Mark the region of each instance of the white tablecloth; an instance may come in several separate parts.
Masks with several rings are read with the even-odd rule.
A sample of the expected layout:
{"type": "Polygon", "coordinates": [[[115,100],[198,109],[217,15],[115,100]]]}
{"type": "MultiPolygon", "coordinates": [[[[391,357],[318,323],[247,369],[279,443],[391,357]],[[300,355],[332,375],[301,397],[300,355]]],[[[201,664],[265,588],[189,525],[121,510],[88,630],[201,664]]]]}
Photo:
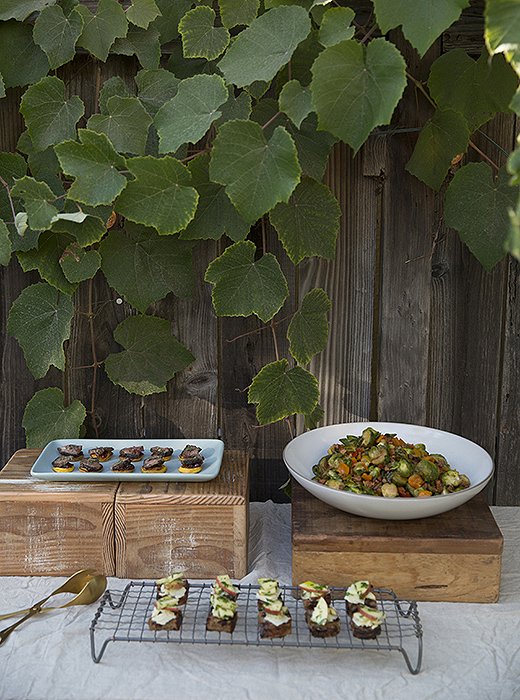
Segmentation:
{"type": "MultiPolygon", "coordinates": [[[[419,608],[424,631],[423,671],[416,677],[409,673],[400,654],[395,652],[288,649],[110,643],[100,664],[91,661],[88,629],[96,606],[58,611],[29,621],[12,635],[0,649],[0,700],[102,700],[161,699],[187,700],[205,698],[232,700],[288,700],[352,698],[356,700],[486,699],[511,700],[520,698],[520,508],[499,507],[492,509],[505,538],[505,548],[500,603],[493,605],[420,603],[419,608]]],[[[283,583],[291,582],[290,505],[251,504],[251,546],[250,573],[243,581],[255,582],[258,575],[278,577],[283,583]]],[[[57,585],[57,578],[0,578],[0,612],[26,607],[57,585]]],[[[124,582],[112,579],[109,583],[121,590],[124,582]]]]}

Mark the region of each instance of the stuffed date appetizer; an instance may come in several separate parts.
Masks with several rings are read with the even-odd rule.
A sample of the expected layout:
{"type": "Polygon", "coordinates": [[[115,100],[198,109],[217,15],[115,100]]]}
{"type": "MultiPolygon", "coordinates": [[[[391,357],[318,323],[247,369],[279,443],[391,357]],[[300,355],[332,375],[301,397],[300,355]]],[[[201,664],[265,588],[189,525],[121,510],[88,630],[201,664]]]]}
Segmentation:
{"type": "Polygon", "coordinates": [[[167,447],[154,446],[150,448],[151,455],[154,457],[159,457],[165,462],[171,459],[173,452],[173,448],[167,447]]]}
{"type": "Polygon", "coordinates": [[[142,459],[144,452],[144,446],[132,446],[130,447],[125,447],[120,450],[119,454],[120,458],[130,459],[132,461],[139,461],[142,459]]]}
{"type": "Polygon", "coordinates": [[[112,471],[120,473],[130,473],[135,471],[135,466],[130,459],[120,459],[119,461],[112,465],[112,471]]]}
{"type": "Polygon", "coordinates": [[[145,459],[141,468],[141,473],[163,473],[167,471],[167,468],[162,458],[160,457],[150,457],[145,459]]]}
{"type": "Polygon", "coordinates": [[[60,455],[69,457],[71,461],[77,461],[83,458],[82,446],[80,445],[69,444],[64,446],[58,447],[57,450],[60,455]]]}
{"type": "Polygon", "coordinates": [[[113,447],[106,446],[104,447],[98,447],[89,449],[89,454],[92,459],[96,459],[100,462],[104,462],[110,460],[112,456],[114,449],[113,447]]]}
{"type": "Polygon", "coordinates": [[[182,451],[179,457],[181,464],[179,468],[179,472],[184,473],[197,473],[201,471],[204,460],[204,456],[201,454],[202,448],[192,445],[186,445],[182,451]]]}
{"type": "Polygon", "coordinates": [[[69,456],[61,455],[52,461],[52,468],[54,472],[60,473],[71,472],[74,470],[74,465],[71,460],[69,456]]]}
{"type": "Polygon", "coordinates": [[[80,472],[94,473],[103,472],[103,465],[97,460],[90,458],[88,459],[84,459],[80,462],[79,469],[80,472]]]}

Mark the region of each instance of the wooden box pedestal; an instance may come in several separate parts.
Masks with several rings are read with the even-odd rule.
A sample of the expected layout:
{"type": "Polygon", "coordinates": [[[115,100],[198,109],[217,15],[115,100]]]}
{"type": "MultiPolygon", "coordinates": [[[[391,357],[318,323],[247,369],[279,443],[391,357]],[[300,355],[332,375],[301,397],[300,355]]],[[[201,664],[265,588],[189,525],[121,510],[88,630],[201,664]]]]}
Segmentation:
{"type": "Polygon", "coordinates": [[[116,576],[127,578],[156,578],[177,570],[184,570],[189,578],[213,578],[224,571],[234,578],[240,578],[247,574],[249,462],[246,452],[226,451],[220,473],[216,479],[206,482],[129,482],[121,483],[115,500],[116,576]]]}
{"type": "Polygon", "coordinates": [[[306,492],[300,485],[293,481],[292,512],[293,578],[294,585],[306,580],[312,580],[334,586],[343,586],[360,579],[369,579],[375,586],[393,588],[398,596],[423,601],[477,602],[485,603],[496,602],[499,595],[503,538],[487,504],[481,494],[462,506],[445,514],[421,520],[395,521],[369,519],[353,515],[334,509],[306,492]]]}
{"type": "Polygon", "coordinates": [[[44,481],[32,478],[29,471],[41,450],[22,449],[16,452],[0,473],[0,575],[68,575],[82,568],[92,568],[107,575],[115,575],[113,506],[118,483],[71,483],[44,481]]]}

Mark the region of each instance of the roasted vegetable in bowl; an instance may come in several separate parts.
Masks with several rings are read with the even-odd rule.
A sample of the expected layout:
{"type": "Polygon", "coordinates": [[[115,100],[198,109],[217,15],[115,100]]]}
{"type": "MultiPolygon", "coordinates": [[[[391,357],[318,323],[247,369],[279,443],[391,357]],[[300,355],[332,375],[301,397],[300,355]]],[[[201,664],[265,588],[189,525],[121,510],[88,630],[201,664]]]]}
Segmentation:
{"type": "Polygon", "coordinates": [[[392,498],[399,497],[428,497],[460,491],[471,486],[468,477],[451,468],[445,457],[439,454],[429,454],[424,444],[419,443],[415,444],[405,442],[394,434],[382,434],[368,426],[360,436],[349,435],[331,446],[328,451],[313,468],[313,480],[334,489],[350,491],[354,493],[392,498]]]}

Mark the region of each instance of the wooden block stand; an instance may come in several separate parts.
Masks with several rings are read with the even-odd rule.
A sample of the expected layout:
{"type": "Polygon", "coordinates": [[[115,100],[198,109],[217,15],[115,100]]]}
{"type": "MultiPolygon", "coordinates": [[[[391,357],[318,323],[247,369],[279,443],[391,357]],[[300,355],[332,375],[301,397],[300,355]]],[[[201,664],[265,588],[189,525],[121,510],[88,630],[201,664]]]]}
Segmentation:
{"type": "Polygon", "coordinates": [[[210,482],[126,482],[121,484],[116,496],[115,509],[116,575],[125,578],[153,578],[165,575],[175,570],[184,570],[190,578],[212,578],[225,571],[232,577],[241,579],[247,572],[248,524],[248,457],[244,452],[225,451],[223,464],[219,476],[210,482]]]}
{"type": "Polygon", "coordinates": [[[37,480],[30,477],[30,470],[41,450],[22,449],[16,452],[0,473],[0,575],[68,575],[82,568],[92,568],[107,575],[115,575],[113,506],[118,483],[68,483],[37,480]]]}
{"type": "Polygon", "coordinates": [[[343,586],[360,579],[369,579],[375,586],[393,588],[400,597],[426,601],[477,602],[484,603],[497,602],[499,594],[503,537],[482,494],[458,508],[437,516],[420,520],[399,521],[377,520],[351,515],[333,508],[314,497],[293,481],[292,506],[293,581],[295,585],[305,580],[312,580],[332,585],[343,586]]]}
{"type": "Polygon", "coordinates": [[[183,569],[190,578],[212,578],[219,573],[226,572],[233,577],[241,578],[247,573],[249,462],[246,452],[226,451],[219,476],[211,482],[162,482],[111,483],[103,482],[54,482],[35,479],[30,476],[30,468],[41,451],[24,449],[17,452],[0,472],[0,575],[68,575],[82,568],[92,568],[107,575],[137,578],[151,578],[165,575],[175,569],[183,569]]]}

